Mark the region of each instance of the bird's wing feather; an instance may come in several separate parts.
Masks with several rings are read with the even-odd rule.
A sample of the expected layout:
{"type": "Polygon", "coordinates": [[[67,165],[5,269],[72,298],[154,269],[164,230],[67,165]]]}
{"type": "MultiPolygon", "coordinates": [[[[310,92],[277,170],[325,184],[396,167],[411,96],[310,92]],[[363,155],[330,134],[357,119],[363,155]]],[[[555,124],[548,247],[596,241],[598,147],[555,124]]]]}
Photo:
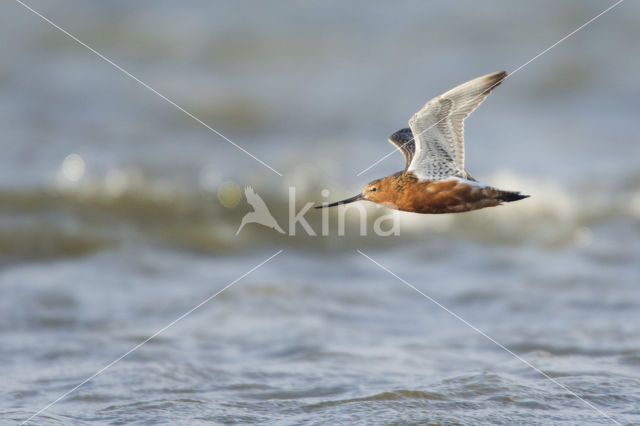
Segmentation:
{"type": "Polygon", "coordinates": [[[477,78],[462,84],[429,101],[410,119],[409,124],[415,140],[415,153],[407,170],[413,172],[419,179],[434,180],[441,180],[453,176],[469,179],[470,177],[464,166],[464,119],[476,109],[495,87],[499,85],[507,76],[506,71],[500,71],[477,78]]]}
{"type": "Polygon", "coordinates": [[[405,159],[405,171],[407,170],[413,158],[415,151],[415,144],[413,134],[410,128],[403,128],[392,134],[389,138],[388,141],[398,148],[403,155],[405,159]]]}
{"type": "Polygon", "coordinates": [[[257,195],[251,186],[246,186],[245,189],[245,196],[249,202],[250,197],[251,198],[253,198],[257,195]]]}
{"type": "Polygon", "coordinates": [[[266,205],[260,196],[256,194],[252,187],[248,186],[245,189],[245,195],[248,203],[253,207],[255,212],[261,211],[268,210],[266,205]]]}

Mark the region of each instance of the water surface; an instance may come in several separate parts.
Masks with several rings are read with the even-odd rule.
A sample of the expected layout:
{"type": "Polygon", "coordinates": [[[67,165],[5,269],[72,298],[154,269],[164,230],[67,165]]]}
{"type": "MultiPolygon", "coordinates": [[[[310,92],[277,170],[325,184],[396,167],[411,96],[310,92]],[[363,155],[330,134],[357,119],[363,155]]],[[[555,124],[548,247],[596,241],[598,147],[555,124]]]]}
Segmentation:
{"type": "MultiPolygon", "coordinates": [[[[254,187],[286,230],[289,186],[295,186],[297,204],[324,201],[320,189],[330,189],[330,200],[352,196],[365,182],[402,168],[398,153],[359,177],[355,175],[393,148],[384,141],[428,99],[467,79],[499,69],[513,70],[608,6],[603,2],[455,3],[402,2],[384,5],[331,2],[294,8],[290,3],[211,2],[112,2],[90,6],[74,0],[55,5],[33,0],[32,6],[280,171],[281,178],[16,4],[0,5],[3,18],[0,75],[0,305],[0,420],[8,424],[21,422],[278,251],[283,252],[34,419],[34,424],[362,423],[503,424],[607,424],[613,421],[574,396],[573,392],[622,424],[640,423],[640,186],[638,128],[638,3],[628,1],[509,78],[467,122],[467,168],[481,181],[530,194],[532,198],[497,208],[451,216],[400,215],[400,236],[360,236],[357,215],[348,216],[345,237],[336,236],[337,212],[330,214],[330,236],[309,237],[300,226],[294,238],[254,224],[235,235],[242,216],[251,209],[243,199],[236,205],[218,193],[223,182],[254,187]],[[462,318],[567,388],[559,386],[462,322],[462,318]],[[84,171],[64,164],[70,153],[82,159],[84,171]],[[377,260],[403,280],[380,268],[355,250],[377,260]]],[[[314,210],[305,216],[319,234],[322,215],[314,210]]],[[[370,205],[368,231],[374,218],[387,213],[370,205]]]]}

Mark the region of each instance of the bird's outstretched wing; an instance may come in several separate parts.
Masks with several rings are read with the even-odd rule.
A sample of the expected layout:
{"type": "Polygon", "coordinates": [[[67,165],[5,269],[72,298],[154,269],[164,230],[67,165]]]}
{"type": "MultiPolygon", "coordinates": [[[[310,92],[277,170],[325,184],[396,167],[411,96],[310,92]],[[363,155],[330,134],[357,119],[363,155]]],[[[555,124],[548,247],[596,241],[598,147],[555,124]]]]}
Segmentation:
{"type": "Polygon", "coordinates": [[[247,201],[253,208],[255,212],[261,211],[268,210],[266,205],[260,196],[256,194],[252,187],[248,186],[245,189],[245,194],[247,201]]]}
{"type": "Polygon", "coordinates": [[[397,131],[390,136],[388,140],[401,151],[405,159],[405,171],[407,170],[413,158],[415,151],[415,144],[413,134],[410,128],[404,128],[397,131]]]}
{"type": "Polygon", "coordinates": [[[464,119],[475,110],[484,99],[488,96],[492,89],[499,85],[507,76],[507,71],[500,71],[477,78],[462,84],[430,100],[410,119],[409,124],[415,140],[415,154],[406,170],[414,173],[419,179],[432,180],[441,180],[453,176],[470,179],[469,175],[464,166],[464,119]]]}

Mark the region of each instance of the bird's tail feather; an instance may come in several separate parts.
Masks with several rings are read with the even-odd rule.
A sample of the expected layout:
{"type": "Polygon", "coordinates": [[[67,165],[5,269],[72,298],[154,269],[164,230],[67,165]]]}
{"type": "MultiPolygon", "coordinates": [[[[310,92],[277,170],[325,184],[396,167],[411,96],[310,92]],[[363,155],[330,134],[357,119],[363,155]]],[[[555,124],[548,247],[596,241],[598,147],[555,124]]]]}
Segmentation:
{"type": "Polygon", "coordinates": [[[498,197],[498,199],[504,202],[511,202],[520,200],[529,197],[529,195],[524,195],[519,192],[505,191],[501,191],[498,197]]]}

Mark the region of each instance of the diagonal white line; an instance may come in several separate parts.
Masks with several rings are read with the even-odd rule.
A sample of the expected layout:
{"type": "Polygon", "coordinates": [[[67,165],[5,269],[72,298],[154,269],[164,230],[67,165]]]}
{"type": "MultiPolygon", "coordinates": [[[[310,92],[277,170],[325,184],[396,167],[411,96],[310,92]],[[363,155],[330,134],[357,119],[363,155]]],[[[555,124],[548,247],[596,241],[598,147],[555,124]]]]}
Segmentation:
{"type": "Polygon", "coordinates": [[[625,0],[618,0],[610,6],[589,20],[561,39],[544,50],[520,66],[509,74],[512,75],[519,71],[523,68],[561,43],[599,18],[623,2],[625,0]]]}
{"type": "Polygon", "coordinates": [[[232,145],[252,158],[278,175],[283,176],[280,172],[266,163],[244,148],[234,142],[211,126],[204,122],[196,116],[170,99],[117,64],[93,48],[47,18],[20,0],[14,0],[19,4],[36,15],[49,24],[60,31],[79,44],[83,46],[102,59],[124,74],[164,100],[185,114],[214,133],[232,145]]]}
{"type": "Polygon", "coordinates": [[[171,327],[195,311],[244,278],[277,256],[284,251],[280,250],[268,258],[252,268],[234,280],[218,291],[211,295],[201,302],[156,332],[152,335],[129,350],[90,376],[32,415],[20,424],[22,426],[41,414],[46,410],[66,397],[88,382],[95,378],[114,365],[171,327]]]}
{"type": "Polygon", "coordinates": [[[535,366],[525,359],[521,357],[496,340],[461,317],[419,289],[396,274],[392,271],[369,256],[360,250],[355,250],[360,254],[367,259],[400,281],[454,317],[517,359],[569,393],[600,414],[608,419],[615,424],[622,426],[619,422],[588,401],[581,397],[565,385],[559,382],[535,366]]]}
{"type": "MultiPolygon", "coordinates": [[[[625,0],[619,0],[568,34],[521,65],[511,72],[504,78],[500,80],[478,96],[481,96],[490,91],[499,84],[519,71],[555,47],[605,14],[623,2],[625,0]]],[[[366,172],[399,150],[400,149],[394,149],[366,168],[360,171],[356,176],[359,176],[366,172]]],[[[445,120],[448,117],[444,117],[426,129],[403,144],[403,146],[411,142],[416,138],[445,120]]]]}

